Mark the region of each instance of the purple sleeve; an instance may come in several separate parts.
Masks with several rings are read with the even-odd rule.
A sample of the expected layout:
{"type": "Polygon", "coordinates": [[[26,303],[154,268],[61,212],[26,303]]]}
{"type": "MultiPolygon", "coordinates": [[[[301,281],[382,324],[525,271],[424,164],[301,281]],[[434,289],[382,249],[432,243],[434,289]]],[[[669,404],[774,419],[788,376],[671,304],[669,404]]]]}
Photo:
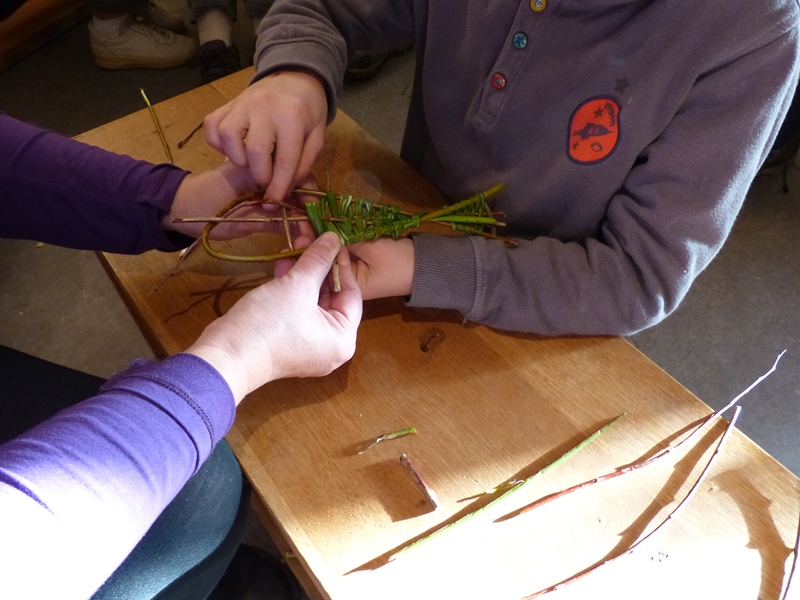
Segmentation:
{"type": "Polygon", "coordinates": [[[0,204],[4,217],[0,222],[0,237],[34,240],[67,247],[130,254],[135,254],[154,249],[172,251],[185,247],[191,240],[184,236],[166,234],[160,226],[160,218],[169,211],[176,191],[187,172],[168,164],[156,165],[106,151],[24,123],[0,113],[0,204]]]}
{"type": "Polygon", "coordinates": [[[11,597],[88,598],[125,558],[170,501],[197,470],[232,424],[236,406],[226,381],[207,363],[194,355],[178,354],[159,363],[139,362],[104,385],[97,396],[64,411],[0,447],[0,560],[3,574],[3,593],[11,597]]]}

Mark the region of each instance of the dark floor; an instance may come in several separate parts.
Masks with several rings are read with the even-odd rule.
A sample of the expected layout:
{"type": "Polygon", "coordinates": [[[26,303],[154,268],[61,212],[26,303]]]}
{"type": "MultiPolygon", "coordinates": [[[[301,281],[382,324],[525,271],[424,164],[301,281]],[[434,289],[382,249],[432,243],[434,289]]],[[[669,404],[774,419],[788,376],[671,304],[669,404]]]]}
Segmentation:
{"type": "MultiPolygon", "coordinates": [[[[800,475],[800,449],[794,444],[800,421],[800,313],[797,293],[800,288],[800,172],[790,171],[790,192],[784,195],[779,177],[762,178],[755,183],[732,235],[718,258],[699,278],[681,307],[665,322],[629,340],[706,403],[719,408],[769,368],[780,351],[788,350],[776,372],[746,398],[739,424],[748,435],[795,473],[800,475]]],[[[30,242],[0,241],[0,343],[104,377],[128,364],[132,357],[151,354],[93,254],[42,247],[30,242]]],[[[0,75],[0,110],[71,136],[143,108],[139,88],[143,88],[153,103],[194,88],[198,72],[188,67],[166,71],[100,71],[92,62],[85,24],[80,25],[0,75]]],[[[392,60],[374,81],[346,88],[341,107],[391,148],[398,150],[413,72],[413,59],[408,55],[392,60]]],[[[252,36],[240,23],[237,30],[240,53],[245,59],[251,51],[252,36]]]]}

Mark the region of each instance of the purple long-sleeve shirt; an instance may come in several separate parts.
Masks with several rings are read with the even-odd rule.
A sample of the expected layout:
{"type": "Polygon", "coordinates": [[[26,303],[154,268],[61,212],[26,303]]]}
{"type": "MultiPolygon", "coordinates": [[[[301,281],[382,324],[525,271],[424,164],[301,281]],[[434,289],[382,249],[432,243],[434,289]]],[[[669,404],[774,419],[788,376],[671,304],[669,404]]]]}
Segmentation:
{"type": "MultiPolygon", "coordinates": [[[[139,361],[104,385],[98,395],[64,411],[0,447],[0,576],[3,598],[88,598],[113,572],[232,425],[235,407],[229,386],[209,364],[193,355],[179,354],[158,363],[139,361]]],[[[124,253],[137,253],[152,249],[175,250],[186,244],[184,238],[166,235],[159,224],[186,172],[169,165],[154,165],[98,149],[24,124],[0,113],[0,202],[4,216],[0,224],[0,236],[44,241],[51,244],[124,253]]]]}

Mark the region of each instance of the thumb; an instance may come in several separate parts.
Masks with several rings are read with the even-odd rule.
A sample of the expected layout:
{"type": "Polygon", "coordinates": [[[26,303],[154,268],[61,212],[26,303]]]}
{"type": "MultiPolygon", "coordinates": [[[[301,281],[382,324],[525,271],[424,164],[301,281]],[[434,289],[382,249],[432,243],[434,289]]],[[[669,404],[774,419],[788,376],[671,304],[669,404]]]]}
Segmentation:
{"type": "Polygon", "coordinates": [[[338,236],[332,232],[326,232],[312,243],[303,253],[299,258],[291,271],[298,275],[312,279],[316,285],[321,286],[331,268],[332,264],[338,253],[341,247],[341,242],[338,236]]]}

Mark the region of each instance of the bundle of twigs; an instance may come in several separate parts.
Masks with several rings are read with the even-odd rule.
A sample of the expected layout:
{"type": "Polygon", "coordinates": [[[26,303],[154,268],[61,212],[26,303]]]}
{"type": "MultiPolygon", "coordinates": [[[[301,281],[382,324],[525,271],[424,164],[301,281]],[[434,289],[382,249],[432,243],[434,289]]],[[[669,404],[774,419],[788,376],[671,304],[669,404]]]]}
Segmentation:
{"type": "Polygon", "coordinates": [[[499,239],[512,246],[518,245],[515,240],[497,235],[496,228],[504,226],[488,206],[487,198],[502,190],[502,183],[490,189],[432,212],[411,213],[391,204],[382,204],[345,194],[305,189],[295,189],[294,194],[317,197],[298,206],[261,199],[263,191],[238,198],[213,217],[189,218],[175,221],[184,223],[193,222],[207,223],[199,242],[210,256],[224,260],[247,262],[267,262],[299,256],[305,250],[292,248],[289,223],[301,221],[309,222],[318,236],[328,231],[335,232],[345,245],[378,239],[387,236],[397,239],[427,223],[443,225],[466,234],[499,239]],[[208,238],[215,227],[227,222],[283,223],[290,250],[266,255],[241,256],[222,252],[212,247],[208,238]],[[281,215],[273,217],[235,217],[235,211],[256,204],[270,204],[281,208],[281,215]]]}

